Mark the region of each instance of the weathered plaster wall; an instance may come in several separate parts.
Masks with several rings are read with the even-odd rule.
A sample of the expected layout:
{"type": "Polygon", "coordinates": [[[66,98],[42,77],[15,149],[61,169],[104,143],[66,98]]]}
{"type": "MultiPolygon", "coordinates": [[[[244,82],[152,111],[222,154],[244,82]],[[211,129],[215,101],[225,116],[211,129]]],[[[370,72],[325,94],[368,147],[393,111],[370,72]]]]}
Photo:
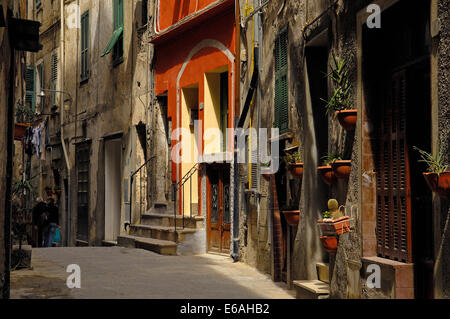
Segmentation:
{"type": "MultiPolygon", "coordinates": [[[[438,135],[439,147],[442,147],[443,154],[447,164],[450,166],[450,118],[449,93],[450,41],[450,9],[448,5],[448,1],[443,0],[439,0],[437,6],[437,16],[440,21],[440,33],[433,44],[436,49],[437,60],[438,74],[437,86],[438,118],[438,135]]],[[[439,216],[440,232],[438,239],[435,243],[435,250],[437,253],[435,269],[435,298],[450,298],[450,200],[443,200],[435,199],[435,208],[434,213],[439,216]]]]}

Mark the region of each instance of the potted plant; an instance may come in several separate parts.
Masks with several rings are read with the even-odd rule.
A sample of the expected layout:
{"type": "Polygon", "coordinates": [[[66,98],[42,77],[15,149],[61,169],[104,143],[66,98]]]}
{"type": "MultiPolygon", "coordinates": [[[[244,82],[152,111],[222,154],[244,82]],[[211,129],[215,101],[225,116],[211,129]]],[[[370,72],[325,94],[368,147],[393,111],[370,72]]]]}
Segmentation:
{"type": "Polygon", "coordinates": [[[331,65],[331,72],[326,75],[333,81],[335,87],[334,92],[329,101],[322,99],[326,103],[327,114],[332,111],[335,111],[335,115],[340,123],[347,131],[353,131],[356,127],[357,113],[357,109],[353,109],[350,107],[352,98],[351,91],[351,86],[348,74],[347,65],[347,61],[344,59],[338,61],[333,54],[334,67],[331,65]]]}
{"type": "Polygon", "coordinates": [[[344,160],[340,159],[332,162],[331,165],[333,171],[335,175],[338,179],[341,179],[348,180],[351,172],[351,160],[344,160]]]}
{"type": "Polygon", "coordinates": [[[335,254],[337,252],[338,242],[338,238],[334,236],[320,236],[320,240],[322,245],[327,252],[331,254],[335,254]]]}
{"type": "Polygon", "coordinates": [[[296,176],[301,178],[303,175],[303,168],[304,164],[302,160],[302,156],[299,150],[291,154],[289,152],[285,157],[285,161],[288,166],[288,168],[292,175],[296,176]]]}
{"type": "Polygon", "coordinates": [[[337,180],[333,170],[332,171],[331,163],[338,160],[341,160],[341,157],[337,155],[331,153],[321,159],[323,159],[323,166],[319,166],[318,169],[320,175],[323,180],[326,184],[330,185],[334,184],[337,180]]]}
{"type": "Polygon", "coordinates": [[[22,140],[26,130],[30,125],[30,124],[34,119],[35,115],[33,111],[28,107],[24,105],[19,101],[16,106],[16,119],[14,133],[14,139],[17,140],[22,140]]]}
{"type": "Polygon", "coordinates": [[[285,218],[287,223],[291,226],[297,226],[299,222],[299,216],[300,210],[299,212],[298,207],[290,206],[289,207],[285,207],[281,209],[281,211],[285,218]]]}
{"type": "Polygon", "coordinates": [[[418,151],[421,157],[419,162],[423,162],[427,164],[427,172],[424,172],[423,175],[428,185],[432,191],[436,193],[441,197],[445,199],[450,198],[450,171],[447,171],[447,165],[445,165],[442,154],[442,149],[435,157],[432,154],[418,148],[417,146],[412,147],[417,151],[418,151]]]}
{"type": "Polygon", "coordinates": [[[35,195],[35,192],[30,182],[31,181],[25,180],[20,179],[16,181],[13,186],[13,194],[19,197],[29,192],[30,194],[35,195]]]}
{"type": "Polygon", "coordinates": [[[338,206],[338,202],[334,199],[330,199],[328,203],[328,210],[323,213],[322,212],[323,218],[318,220],[318,224],[322,232],[322,235],[327,236],[337,236],[350,231],[350,220],[349,216],[344,216],[339,210],[338,206]]]}

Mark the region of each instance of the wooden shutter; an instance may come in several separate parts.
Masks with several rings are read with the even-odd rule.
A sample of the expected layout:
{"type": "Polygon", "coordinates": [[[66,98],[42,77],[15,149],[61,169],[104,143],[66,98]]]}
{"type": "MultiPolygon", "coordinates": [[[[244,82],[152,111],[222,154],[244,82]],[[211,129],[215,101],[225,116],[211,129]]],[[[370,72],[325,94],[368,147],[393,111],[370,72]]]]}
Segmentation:
{"type": "MultiPolygon", "coordinates": [[[[58,57],[56,53],[55,52],[52,56],[51,61],[51,90],[56,91],[58,87],[57,83],[58,79],[58,57]]],[[[51,106],[53,106],[57,105],[57,92],[51,92],[51,106]]]]}
{"type": "Polygon", "coordinates": [[[25,103],[34,111],[35,111],[36,103],[35,72],[35,68],[33,67],[27,67],[25,76],[26,86],[25,103]]]}
{"type": "MultiPolygon", "coordinates": [[[[116,30],[124,26],[124,5],[123,0],[114,0],[114,7],[113,11],[114,15],[114,30],[116,30]]],[[[113,64],[116,65],[122,61],[123,55],[123,42],[124,32],[122,32],[119,38],[114,47],[113,52],[113,64]]]]}
{"type": "Polygon", "coordinates": [[[88,66],[89,56],[88,52],[89,44],[89,11],[87,11],[82,15],[81,20],[81,80],[83,81],[89,78],[89,70],[88,66]]]}
{"type": "Polygon", "coordinates": [[[274,54],[275,58],[275,101],[274,118],[275,116],[274,126],[279,128],[281,134],[287,131],[289,122],[288,111],[288,62],[288,57],[287,53],[288,47],[288,33],[285,29],[277,38],[275,42],[274,54]]]}
{"type": "Polygon", "coordinates": [[[258,187],[258,170],[259,166],[258,147],[258,136],[256,135],[251,137],[250,153],[251,155],[251,173],[250,171],[251,177],[251,181],[250,185],[251,189],[257,189],[258,187]]]}
{"type": "Polygon", "coordinates": [[[406,71],[401,71],[392,76],[386,105],[382,110],[382,120],[379,121],[378,132],[377,189],[377,251],[380,256],[405,262],[412,262],[411,214],[411,195],[408,147],[406,136],[407,82],[406,71]]]}

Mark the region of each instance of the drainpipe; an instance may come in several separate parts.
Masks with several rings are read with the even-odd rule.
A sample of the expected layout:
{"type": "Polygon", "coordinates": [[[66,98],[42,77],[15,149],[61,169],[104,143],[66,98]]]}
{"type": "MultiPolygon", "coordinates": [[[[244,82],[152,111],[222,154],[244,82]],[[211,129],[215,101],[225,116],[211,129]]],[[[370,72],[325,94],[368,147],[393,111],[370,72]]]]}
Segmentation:
{"type": "Polygon", "coordinates": [[[64,154],[65,161],[67,169],[68,189],[67,188],[68,196],[67,215],[69,223],[67,230],[67,246],[71,245],[70,244],[71,214],[71,181],[70,177],[71,173],[71,169],[66,147],[64,137],[64,96],[62,92],[64,91],[65,61],[65,27],[64,4],[64,0],[60,0],[60,23],[61,27],[60,36],[60,48],[61,52],[60,55],[61,67],[60,90],[60,133],[61,143],[64,154]]]}

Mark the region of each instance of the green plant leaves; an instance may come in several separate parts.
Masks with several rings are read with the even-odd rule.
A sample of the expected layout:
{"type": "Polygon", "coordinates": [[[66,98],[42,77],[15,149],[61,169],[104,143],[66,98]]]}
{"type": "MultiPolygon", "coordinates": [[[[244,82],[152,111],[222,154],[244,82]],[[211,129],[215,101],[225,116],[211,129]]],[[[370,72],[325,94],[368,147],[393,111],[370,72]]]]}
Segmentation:
{"type": "Polygon", "coordinates": [[[447,169],[447,165],[444,164],[443,154],[442,153],[442,148],[434,157],[432,154],[425,151],[413,145],[413,149],[419,152],[421,158],[419,161],[427,164],[427,171],[433,173],[437,173],[438,175],[441,173],[445,172],[447,169]]]}

